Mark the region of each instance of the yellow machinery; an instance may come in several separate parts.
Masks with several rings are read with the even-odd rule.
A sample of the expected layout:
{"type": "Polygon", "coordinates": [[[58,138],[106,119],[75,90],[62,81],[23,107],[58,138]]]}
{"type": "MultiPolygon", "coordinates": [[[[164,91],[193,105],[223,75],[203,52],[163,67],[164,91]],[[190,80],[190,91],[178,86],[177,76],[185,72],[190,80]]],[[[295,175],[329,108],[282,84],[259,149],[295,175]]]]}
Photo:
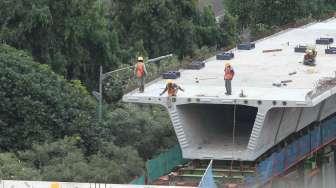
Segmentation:
{"type": "Polygon", "coordinates": [[[316,47],[309,47],[309,49],[308,47],[304,56],[303,64],[306,65],[311,66],[315,66],[316,59],[317,53],[316,49],[314,48],[316,47]]]}

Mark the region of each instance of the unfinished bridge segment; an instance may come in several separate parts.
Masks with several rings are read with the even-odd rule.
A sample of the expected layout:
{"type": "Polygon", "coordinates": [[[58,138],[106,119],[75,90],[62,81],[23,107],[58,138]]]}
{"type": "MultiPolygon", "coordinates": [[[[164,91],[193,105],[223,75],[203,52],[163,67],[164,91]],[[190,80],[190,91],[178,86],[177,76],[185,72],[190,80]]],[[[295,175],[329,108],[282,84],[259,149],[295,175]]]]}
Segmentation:
{"type": "Polygon", "coordinates": [[[124,95],[123,101],[134,103],[144,103],[159,104],[166,107],[170,115],[184,158],[193,159],[240,160],[253,161],[290,135],[304,128],[312,123],[320,121],[327,118],[336,112],[336,83],[335,79],[336,63],[336,55],[325,53],[326,45],[316,45],[317,55],[316,66],[306,66],[302,64],[304,54],[294,52],[294,48],[300,45],[315,45],[317,38],[336,38],[336,19],[334,18],[322,22],[310,24],[306,26],[286,30],[255,42],[255,48],[250,50],[231,50],[236,56],[230,61],[216,60],[216,56],[206,60],[205,68],[198,70],[181,70],[181,77],[175,80],[177,84],[182,86],[185,92],[179,92],[176,98],[169,99],[166,95],[158,96],[166,84],[164,79],[158,79],[147,86],[144,93],[132,92],[124,95]],[[225,95],[224,78],[223,80],[224,66],[228,61],[235,70],[235,76],[232,82],[232,96],[225,95]],[[233,129],[235,125],[235,137],[233,140],[233,129]],[[196,76],[200,82],[195,82],[196,76]]]}

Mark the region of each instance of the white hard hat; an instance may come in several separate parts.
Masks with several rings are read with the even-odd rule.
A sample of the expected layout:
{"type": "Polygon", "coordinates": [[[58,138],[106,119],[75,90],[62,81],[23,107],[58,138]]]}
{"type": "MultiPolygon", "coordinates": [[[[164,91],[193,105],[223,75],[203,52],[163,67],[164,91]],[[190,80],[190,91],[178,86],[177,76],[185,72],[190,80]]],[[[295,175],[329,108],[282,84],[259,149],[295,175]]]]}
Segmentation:
{"type": "Polygon", "coordinates": [[[142,56],[139,56],[138,59],[138,61],[143,61],[144,60],[142,56]]]}

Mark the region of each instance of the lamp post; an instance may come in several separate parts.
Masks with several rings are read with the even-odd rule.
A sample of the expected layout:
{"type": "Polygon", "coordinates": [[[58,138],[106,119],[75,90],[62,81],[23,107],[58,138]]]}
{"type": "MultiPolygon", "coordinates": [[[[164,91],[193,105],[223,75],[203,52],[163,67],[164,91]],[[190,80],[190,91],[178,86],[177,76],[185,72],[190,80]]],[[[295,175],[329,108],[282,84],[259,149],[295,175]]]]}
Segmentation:
{"type": "Polygon", "coordinates": [[[102,65],[100,65],[99,84],[99,107],[98,118],[100,123],[102,119],[102,99],[103,101],[102,97],[103,93],[102,88],[103,90],[102,86],[103,87],[102,85],[104,73],[103,75],[103,69],[102,65]]]}
{"type": "MultiPolygon", "coordinates": [[[[98,100],[99,102],[98,117],[100,123],[102,119],[102,111],[103,93],[103,81],[110,76],[114,75],[112,74],[114,73],[125,70],[133,68],[135,66],[130,66],[118,69],[105,73],[103,73],[103,69],[102,65],[100,65],[99,82],[99,87],[98,100]]],[[[161,56],[156,58],[150,59],[148,60],[146,64],[162,60],[173,56],[173,54],[168,54],[170,55],[161,56]]],[[[94,93],[97,95],[97,94],[95,91],[94,93]]]]}

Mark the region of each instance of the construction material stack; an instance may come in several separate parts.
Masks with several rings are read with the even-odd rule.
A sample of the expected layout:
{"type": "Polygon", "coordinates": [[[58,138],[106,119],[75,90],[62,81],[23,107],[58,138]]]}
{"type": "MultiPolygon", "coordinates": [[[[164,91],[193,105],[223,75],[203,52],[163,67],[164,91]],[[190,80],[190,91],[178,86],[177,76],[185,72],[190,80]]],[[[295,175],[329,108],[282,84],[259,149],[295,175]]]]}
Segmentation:
{"type": "Polygon", "coordinates": [[[255,48],[255,43],[247,42],[249,43],[243,43],[238,45],[237,48],[239,50],[251,50],[255,48]]]}
{"type": "Polygon", "coordinates": [[[195,60],[197,61],[192,61],[191,64],[189,64],[187,68],[193,70],[199,70],[205,67],[205,62],[203,61],[195,60]]]}
{"type": "Polygon", "coordinates": [[[336,47],[328,47],[325,51],[326,54],[336,54],[336,47]]]}
{"type": "Polygon", "coordinates": [[[219,60],[230,60],[234,58],[234,53],[230,52],[223,52],[225,53],[221,53],[217,55],[216,54],[216,59],[219,60]]]}
{"type": "Polygon", "coordinates": [[[162,78],[165,79],[176,79],[180,77],[181,75],[180,71],[168,71],[170,72],[166,72],[162,74],[162,78]]]}

